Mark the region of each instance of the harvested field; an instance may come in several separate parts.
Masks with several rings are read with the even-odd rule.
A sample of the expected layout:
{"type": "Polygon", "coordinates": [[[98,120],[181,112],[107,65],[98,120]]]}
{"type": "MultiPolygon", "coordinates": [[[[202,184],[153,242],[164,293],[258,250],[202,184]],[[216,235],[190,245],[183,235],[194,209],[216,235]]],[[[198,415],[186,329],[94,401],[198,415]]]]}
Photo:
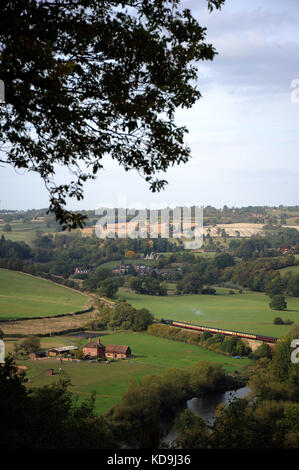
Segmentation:
{"type": "MultiPolygon", "coordinates": [[[[219,236],[216,229],[224,229],[227,234],[232,237],[250,237],[253,235],[264,235],[264,229],[263,231],[264,224],[248,223],[233,223],[231,224],[219,224],[215,226],[205,226],[203,229],[203,234],[207,235],[209,232],[211,236],[215,237],[219,236]]],[[[129,235],[136,227],[136,222],[129,222],[126,228],[125,224],[107,224],[107,236],[110,232],[111,236],[116,230],[120,236],[129,235]]],[[[167,229],[165,222],[164,224],[154,225],[150,226],[153,233],[162,231],[162,232],[166,233],[167,229]]],[[[87,236],[94,234],[94,227],[89,227],[87,228],[81,229],[82,233],[87,236]]],[[[282,227],[294,228],[299,231],[299,225],[285,225],[282,227]]],[[[189,224],[185,224],[186,228],[189,224]]],[[[149,226],[145,229],[148,230],[149,226]]],[[[140,228],[140,229],[142,233],[142,228],[140,228]]],[[[173,224],[176,226],[176,223],[173,224]]]]}
{"type": "Polygon", "coordinates": [[[70,329],[74,329],[83,327],[88,321],[94,318],[95,311],[90,312],[78,315],[71,315],[63,317],[55,318],[35,319],[24,321],[17,321],[5,322],[1,323],[1,330],[6,334],[21,334],[25,336],[32,334],[51,334],[51,333],[64,331],[70,329]]]}
{"type": "Polygon", "coordinates": [[[217,229],[224,229],[227,234],[232,237],[238,237],[236,236],[246,237],[250,237],[253,235],[259,235],[263,236],[264,234],[263,228],[265,224],[245,223],[237,223],[233,224],[220,224],[214,227],[210,226],[211,227],[204,227],[204,234],[207,235],[209,230],[210,235],[215,237],[220,235],[217,234],[217,229]]]}
{"type": "Polygon", "coordinates": [[[85,227],[87,228],[80,229],[81,233],[86,236],[91,236],[94,232],[94,227],[85,227]]]}

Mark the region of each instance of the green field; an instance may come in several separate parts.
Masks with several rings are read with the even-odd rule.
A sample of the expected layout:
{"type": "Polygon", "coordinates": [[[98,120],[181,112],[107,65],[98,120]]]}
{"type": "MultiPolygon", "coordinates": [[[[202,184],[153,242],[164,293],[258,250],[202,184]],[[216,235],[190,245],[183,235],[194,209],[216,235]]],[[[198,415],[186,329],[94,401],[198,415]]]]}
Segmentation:
{"type": "Polygon", "coordinates": [[[32,246],[32,243],[36,237],[36,233],[37,231],[41,232],[45,234],[50,232],[54,232],[54,228],[50,227],[47,227],[45,223],[41,220],[39,221],[33,221],[30,223],[26,223],[19,221],[13,222],[9,222],[10,227],[11,225],[12,231],[10,232],[3,232],[3,228],[6,224],[4,222],[0,222],[0,236],[4,235],[5,239],[10,240],[15,242],[18,241],[23,241],[32,246]]]}
{"type": "MultiPolygon", "coordinates": [[[[70,377],[72,385],[71,390],[80,397],[88,397],[94,390],[97,394],[96,403],[97,412],[102,413],[121,400],[128,387],[129,382],[132,378],[139,379],[147,375],[157,375],[162,373],[169,367],[185,368],[200,360],[221,363],[228,372],[239,370],[251,362],[247,359],[239,360],[212,352],[197,346],[155,337],[146,334],[134,333],[116,333],[114,334],[105,334],[101,337],[101,341],[104,345],[111,344],[120,344],[129,345],[135,358],[131,359],[113,362],[108,365],[104,363],[100,364],[82,361],[78,363],[63,362],[62,367],[64,372],[70,377]]],[[[54,376],[46,377],[45,370],[51,367],[58,371],[60,364],[58,360],[51,359],[38,361],[25,361],[21,363],[30,368],[26,376],[31,379],[29,386],[39,386],[52,383],[61,377],[58,373],[54,376]]],[[[50,343],[54,341],[60,345],[70,344],[70,340],[75,344],[82,347],[88,340],[66,337],[42,339],[42,347],[50,347],[50,343]]]]}
{"type": "Polygon", "coordinates": [[[286,276],[288,273],[299,274],[299,266],[291,266],[289,267],[283,268],[279,270],[282,277],[286,276]]]}
{"type": "Polygon", "coordinates": [[[185,321],[192,321],[202,325],[268,335],[276,337],[281,337],[289,331],[290,326],[284,325],[274,325],[273,320],[277,315],[285,319],[289,318],[295,323],[299,323],[299,298],[295,298],[287,297],[287,301],[288,309],[283,312],[274,311],[269,308],[269,298],[263,293],[251,292],[237,293],[233,295],[228,294],[228,289],[221,288],[217,288],[217,294],[213,296],[205,295],[189,295],[160,297],[145,295],[140,295],[121,290],[119,292],[119,296],[123,297],[136,308],[146,307],[157,318],[166,318],[185,321]]]}
{"type": "Polygon", "coordinates": [[[2,320],[32,317],[41,317],[66,313],[82,310],[87,303],[88,297],[76,291],[49,281],[18,272],[4,269],[0,269],[0,319],[2,320]]]}
{"type": "Polygon", "coordinates": [[[99,269],[105,268],[106,269],[112,269],[119,266],[119,265],[123,263],[128,264],[133,264],[131,265],[138,264],[143,264],[147,266],[151,266],[156,263],[157,263],[157,261],[151,260],[145,260],[142,258],[137,258],[131,259],[127,258],[129,259],[124,259],[115,261],[111,261],[104,263],[99,266],[99,269]]]}

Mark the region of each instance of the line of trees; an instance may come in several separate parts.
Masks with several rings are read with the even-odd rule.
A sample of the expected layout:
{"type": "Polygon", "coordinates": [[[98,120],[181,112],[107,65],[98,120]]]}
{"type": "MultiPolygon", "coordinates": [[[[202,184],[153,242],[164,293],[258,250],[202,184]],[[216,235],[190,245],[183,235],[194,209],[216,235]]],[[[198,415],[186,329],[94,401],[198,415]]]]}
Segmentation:
{"type": "Polygon", "coordinates": [[[149,325],[151,325],[154,319],[153,315],[145,308],[136,309],[125,301],[119,300],[114,308],[106,305],[101,301],[98,302],[97,306],[99,310],[97,317],[86,325],[89,328],[96,330],[105,328],[114,329],[120,328],[126,330],[131,329],[134,331],[142,331],[147,329],[149,325]]]}
{"type": "Polygon", "coordinates": [[[208,332],[200,333],[193,332],[179,329],[160,324],[152,324],[147,328],[147,333],[155,336],[188,343],[204,347],[213,351],[232,356],[247,356],[251,354],[251,348],[244,343],[240,338],[234,337],[225,337],[224,335],[218,334],[213,335],[208,332]]]}

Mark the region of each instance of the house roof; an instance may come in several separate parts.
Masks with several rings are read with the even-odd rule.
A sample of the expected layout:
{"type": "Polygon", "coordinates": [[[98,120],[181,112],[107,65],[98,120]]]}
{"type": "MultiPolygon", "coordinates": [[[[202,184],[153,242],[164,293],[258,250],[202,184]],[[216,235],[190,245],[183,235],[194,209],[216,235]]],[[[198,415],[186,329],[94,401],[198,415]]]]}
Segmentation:
{"type": "Polygon", "coordinates": [[[105,349],[106,353],[121,353],[126,354],[126,353],[131,351],[129,347],[130,346],[122,345],[107,345],[105,349]]]}
{"type": "Polygon", "coordinates": [[[46,352],[44,351],[36,351],[30,354],[33,354],[40,357],[45,356],[46,356],[46,352]]]}
{"type": "Polygon", "coordinates": [[[91,341],[89,342],[82,347],[84,348],[95,349],[100,348],[104,348],[104,346],[100,343],[99,343],[96,341],[91,341]]]}
{"type": "Polygon", "coordinates": [[[48,350],[51,351],[55,351],[60,353],[63,352],[67,352],[72,350],[76,350],[79,348],[76,346],[63,346],[65,347],[52,348],[48,350]]]}

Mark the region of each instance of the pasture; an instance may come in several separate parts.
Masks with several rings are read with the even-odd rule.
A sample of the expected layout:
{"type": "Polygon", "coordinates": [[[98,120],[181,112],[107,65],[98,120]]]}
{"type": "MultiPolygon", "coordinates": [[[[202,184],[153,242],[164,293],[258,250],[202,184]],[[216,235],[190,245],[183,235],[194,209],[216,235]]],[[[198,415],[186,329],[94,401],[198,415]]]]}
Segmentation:
{"type": "Polygon", "coordinates": [[[135,264],[143,264],[147,266],[151,266],[157,263],[157,261],[151,260],[146,260],[140,257],[141,258],[125,258],[121,260],[111,261],[109,261],[98,266],[98,269],[104,269],[102,268],[108,269],[112,269],[117,267],[122,263],[134,265],[135,264]]]}
{"type": "Polygon", "coordinates": [[[88,301],[88,297],[74,290],[54,283],[50,281],[35,277],[27,274],[5,269],[0,269],[0,320],[7,320],[12,319],[42,317],[67,313],[83,310],[88,301]]]}
{"type": "Polygon", "coordinates": [[[38,231],[44,233],[48,233],[56,231],[51,227],[47,227],[43,220],[33,220],[30,222],[14,221],[9,223],[12,229],[12,232],[4,232],[2,228],[6,225],[4,222],[0,222],[0,236],[4,235],[5,239],[10,240],[15,242],[19,241],[23,241],[30,245],[31,245],[36,237],[36,232],[38,231]]]}
{"type": "Polygon", "coordinates": [[[289,273],[295,274],[299,274],[299,266],[291,266],[289,267],[283,268],[279,270],[282,277],[284,277],[289,273]]]}
{"type": "Polygon", "coordinates": [[[136,308],[146,307],[157,318],[167,318],[175,320],[188,321],[192,321],[201,325],[234,330],[278,337],[284,336],[289,330],[291,326],[285,325],[274,325],[273,320],[277,315],[284,319],[290,318],[295,323],[299,323],[299,298],[286,297],[288,307],[286,311],[279,311],[271,310],[269,306],[269,298],[263,293],[244,291],[243,294],[236,293],[232,295],[228,293],[229,289],[217,288],[217,295],[185,295],[177,296],[173,295],[162,297],[137,294],[123,290],[119,290],[119,295],[125,299],[136,308]]]}
{"type": "MultiPolygon", "coordinates": [[[[80,398],[87,398],[94,390],[96,394],[96,409],[98,413],[103,413],[118,402],[127,390],[130,380],[134,379],[138,380],[147,375],[157,375],[163,373],[167,368],[174,367],[182,369],[198,361],[205,361],[221,363],[226,371],[231,372],[240,370],[250,363],[249,359],[239,360],[209,351],[201,347],[154,337],[144,333],[121,332],[110,334],[102,334],[101,341],[104,345],[113,344],[129,345],[135,358],[108,363],[92,363],[84,360],[79,363],[63,361],[62,366],[63,376],[71,379],[71,391],[80,398]]],[[[26,375],[30,380],[28,386],[32,387],[55,383],[62,375],[59,371],[60,362],[54,359],[47,359],[38,361],[24,361],[20,363],[30,368],[26,375]],[[52,376],[45,376],[45,370],[54,367],[56,374],[52,376]]],[[[89,340],[76,337],[65,336],[54,338],[43,338],[41,342],[42,348],[65,345],[72,343],[81,347],[89,340]]]]}

